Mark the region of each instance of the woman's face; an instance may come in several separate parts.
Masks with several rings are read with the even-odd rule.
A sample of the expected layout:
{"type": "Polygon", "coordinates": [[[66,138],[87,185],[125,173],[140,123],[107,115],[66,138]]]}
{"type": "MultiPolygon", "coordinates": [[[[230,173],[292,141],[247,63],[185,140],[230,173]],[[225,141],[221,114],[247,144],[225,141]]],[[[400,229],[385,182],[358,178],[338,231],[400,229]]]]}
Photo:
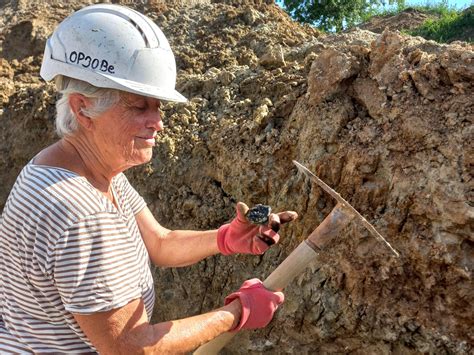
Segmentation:
{"type": "Polygon", "coordinates": [[[160,101],[157,99],[141,96],[129,93],[122,93],[119,102],[113,107],[105,112],[94,120],[94,128],[93,132],[95,140],[103,159],[106,159],[106,163],[120,170],[149,162],[152,156],[152,149],[155,144],[155,137],[158,131],[163,130],[163,123],[161,119],[160,106],[160,101]]]}

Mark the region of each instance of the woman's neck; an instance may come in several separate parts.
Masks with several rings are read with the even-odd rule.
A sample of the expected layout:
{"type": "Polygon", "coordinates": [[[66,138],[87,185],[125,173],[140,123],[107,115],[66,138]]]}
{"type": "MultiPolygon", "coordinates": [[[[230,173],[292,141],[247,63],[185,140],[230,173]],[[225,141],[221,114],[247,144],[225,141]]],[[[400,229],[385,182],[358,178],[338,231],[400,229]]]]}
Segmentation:
{"type": "Polygon", "coordinates": [[[117,203],[115,200],[112,190],[112,178],[121,171],[114,173],[106,166],[99,163],[100,161],[87,144],[81,144],[80,140],[68,138],[63,138],[58,143],[58,149],[63,152],[64,157],[68,157],[70,158],[69,162],[70,166],[69,170],[73,171],[86,178],[89,182],[92,185],[117,207],[117,203]]]}
{"type": "Polygon", "coordinates": [[[107,192],[109,191],[112,178],[121,171],[115,171],[109,166],[101,158],[94,150],[90,144],[79,136],[75,137],[65,137],[58,142],[59,148],[63,151],[65,156],[71,157],[71,164],[75,172],[87,178],[92,185],[102,192],[107,192]]]}

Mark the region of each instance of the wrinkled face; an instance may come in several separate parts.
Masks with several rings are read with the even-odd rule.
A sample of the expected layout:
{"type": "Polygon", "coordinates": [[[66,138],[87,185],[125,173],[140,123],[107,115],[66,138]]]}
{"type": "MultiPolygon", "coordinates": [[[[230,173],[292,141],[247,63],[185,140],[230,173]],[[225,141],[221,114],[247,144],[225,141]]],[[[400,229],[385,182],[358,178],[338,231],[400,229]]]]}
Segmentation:
{"type": "Polygon", "coordinates": [[[113,107],[94,120],[94,137],[100,153],[107,164],[117,168],[124,169],[149,162],[152,156],[152,149],[155,144],[155,137],[157,133],[163,129],[163,123],[161,119],[160,106],[161,102],[157,99],[141,96],[129,93],[122,93],[119,102],[113,107]]]}

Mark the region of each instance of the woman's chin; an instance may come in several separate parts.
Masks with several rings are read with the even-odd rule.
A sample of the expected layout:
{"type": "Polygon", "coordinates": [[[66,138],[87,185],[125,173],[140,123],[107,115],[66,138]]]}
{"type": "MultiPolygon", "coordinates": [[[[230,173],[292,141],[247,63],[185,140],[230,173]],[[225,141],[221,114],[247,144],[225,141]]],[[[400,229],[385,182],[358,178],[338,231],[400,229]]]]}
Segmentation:
{"type": "Polygon", "coordinates": [[[134,167],[135,166],[145,164],[151,161],[153,153],[152,149],[141,149],[140,151],[135,154],[134,155],[132,159],[130,159],[134,167]]]}

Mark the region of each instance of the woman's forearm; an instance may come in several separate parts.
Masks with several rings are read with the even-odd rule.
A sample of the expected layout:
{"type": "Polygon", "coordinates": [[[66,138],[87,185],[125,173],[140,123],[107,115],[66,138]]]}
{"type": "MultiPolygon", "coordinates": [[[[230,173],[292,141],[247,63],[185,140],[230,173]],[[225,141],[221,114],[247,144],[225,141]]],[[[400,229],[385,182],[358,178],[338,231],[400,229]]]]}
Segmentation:
{"type": "Polygon", "coordinates": [[[226,306],[210,312],[181,320],[177,320],[153,325],[156,337],[160,339],[156,346],[155,353],[164,354],[172,354],[189,352],[206,343],[223,333],[235,328],[239,322],[241,314],[241,302],[237,300],[226,306]]]}
{"type": "Polygon", "coordinates": [[[168,232],[165,236],[159,237],[159,242],[155,244],[155,249],[150,255],[153,263],[158,266],[171,267],[178,267],[190,265],[196,263],[205,258],[212,255],[218,254],[219,250],[217,244],[217,230],[203,231],[174,230],[168,232]]]}
{"type": "Polygon", "coordinates": [[[86,315],[74,314],[76,321],[100,354],[134,354],[138,353],[161,354],[180,354],[188,352],[211,340],[221,334],[235,328],[240,321],[242,305],[239,300],[235,300],[227,305],[207,313],[179,320],[170,321],[154,324],[150,324],[147,317],[143,300],[137,299],[120,308],[86,315]]]}

